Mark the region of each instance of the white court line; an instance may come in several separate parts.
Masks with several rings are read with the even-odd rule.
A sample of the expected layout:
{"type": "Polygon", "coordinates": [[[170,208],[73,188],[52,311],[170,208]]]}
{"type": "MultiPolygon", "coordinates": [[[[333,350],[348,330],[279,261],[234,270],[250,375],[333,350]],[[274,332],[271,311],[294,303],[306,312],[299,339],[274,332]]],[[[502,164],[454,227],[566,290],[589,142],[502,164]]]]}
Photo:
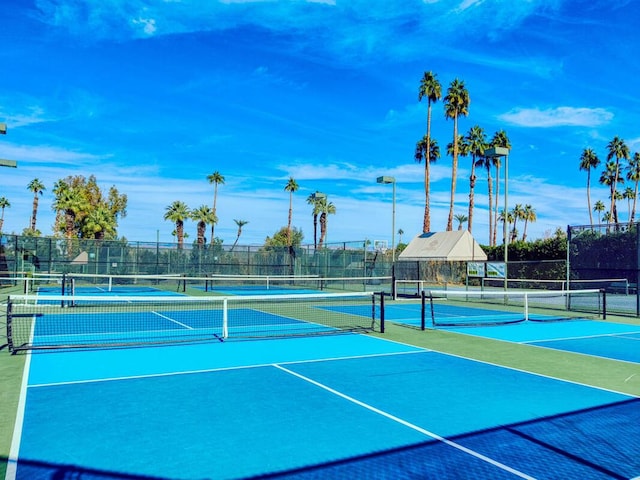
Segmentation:
{"type": "MultiPolygon", "coordinates": [[[[609,337],[613,337],[628,338],[624,336],[627,335],[640,333],[640,330],[625,332],[608,333],[588,335],[578,336],[574,336],[555,338],[536,340],[529,340],[520,342],[516,342],[522,344],[537,343],[552,342],[556,341],[575,340],[595,338],[609,337]]],[[[630,338],[632,340],[640,340],[640,339],[630,338]]]]}
{"type": "Polygon", "coordinates": [[[28,353],[26,356],[21,385],[14,429],[10,448],[9,457],[7,461],[5,480],[15,480],[17,473],[17,465],[22,434],[26,407],[26,399],[31,359],[31,353],[28,353]]]}
{"type": "MultiPolygon", "coordinates": [[[[241,365],[194,370],[189,370],[174,372],[168,372],[127,376],[117,377],[111,377],[92,379],[45,383],[28,385],[29,388],[34,388],[95,383],[115,381],[174,376],[216,372],[268,367],[274,365],[271,361],[270,363],[259,364],[241,365]]],[[[388,356],[422,353],[428,353],[428,350],[414,350],[416,351],[377,353],[349,356],[320,358],[316,359],[300,360],[295,360],[279,362],[280,365],[284,365],[319,362],[381,357],[388,356]]]]}
{"type": "Polygon", "coordinates": [[[194,328],[190,326],[176,320],[172,318],[155,311],[151,311],[150,313],[151,313],[167,320],[183,327],[190,330],[193,330],[194,328]]]}
{"type": "Polygon", "coordinates": [[[272,366],[325,390],[337,396],[375,413],[407,427],[424,435],[432,438],[490,464],[524,479],[535,480],[535,478],[508,466],[500,462],[445,438],[441,436],[377,408],[338,391],[328,386],[286,368],[278,364],[272,364],[272,366]]]}

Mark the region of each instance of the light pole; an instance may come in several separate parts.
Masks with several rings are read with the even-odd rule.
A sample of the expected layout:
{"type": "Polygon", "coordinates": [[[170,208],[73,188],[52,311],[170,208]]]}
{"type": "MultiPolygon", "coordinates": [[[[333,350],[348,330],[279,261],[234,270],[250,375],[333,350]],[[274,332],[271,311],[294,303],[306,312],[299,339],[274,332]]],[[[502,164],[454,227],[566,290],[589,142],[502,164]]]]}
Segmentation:
{"type": "Polygon", "coordinates": [[[508,259],[508,163],[509,149],[504,147],[495,147],[485,150],[484,155],[493,158],[505,157],[504,199],[503,226],[504,244],[504,288],[507,288],[508,271],[507,267],[508,259]]]}
{"type": "Polygon", "coordinates": [[[395,262],[395,222],[396,200],[396,181],[395,177],[389,176],[381,176],[377,178],[377,184],[392,184],[393,188],[392,199],[392,258],[392,266],[395,262]]]}

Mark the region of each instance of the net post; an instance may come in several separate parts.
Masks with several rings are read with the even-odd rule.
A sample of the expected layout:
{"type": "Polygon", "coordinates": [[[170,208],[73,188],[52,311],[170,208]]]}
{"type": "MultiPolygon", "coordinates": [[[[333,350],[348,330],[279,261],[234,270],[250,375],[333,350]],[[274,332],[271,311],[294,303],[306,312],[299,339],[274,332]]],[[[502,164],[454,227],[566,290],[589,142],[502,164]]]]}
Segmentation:
{"type": "Polygon", "coordinates": [[[16,352],[14,346],[13,340],[12,325],[12,305],[11,298],[7,296],[6,320],[6,327],[7,345],[8,349],[11,354],[15,354],[16,352]]]}
{"type": "Polygon", "coordinates": [[[529,313],[528,304],[528,295],[526,292],[524,295],[524,320],[527,321],[529,320],[529,316],[528,311],[529,313]]]}
{"type": "Polygon", "coordinates": [[[425,320],[426,312],[426,297],[425,292],[422,288],[420,292],[421,298],[421,329],[423,332],[426,328],[426,318],[425,320]]]}
{"type": "MultiPolygon", "coordinates": [[[[380,333],[385,333],[385,301],[384,303],[385,294],[382,290],[380,293],[380,333]]],[[[372,295],[372,319],[375,323],[375,295],[372,295]]]]}
{"type": "Polygon", "coordinates": [[[606,320],[607,316],[607,312],[606,295],[606,289],[601,289],[600,291],[602,294],[602,312],[603,320],[606,320]]]}
{"type": "Polygon", "coordinates": [[[222,331],[222,335],[223,339],[227,339],[228,337],[228,299],[224,297],[223,304],[223,318],[222,331]]]}

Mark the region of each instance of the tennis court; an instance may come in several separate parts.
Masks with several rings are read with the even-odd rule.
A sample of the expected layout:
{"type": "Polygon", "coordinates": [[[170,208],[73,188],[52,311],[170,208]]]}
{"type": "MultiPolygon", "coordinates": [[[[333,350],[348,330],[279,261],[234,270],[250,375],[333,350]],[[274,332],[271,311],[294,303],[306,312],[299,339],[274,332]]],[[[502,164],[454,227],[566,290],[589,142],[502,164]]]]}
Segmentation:
{"type": "Polygon", "coordinates": [[[336,478],[343,474],[353,478],[400,478],[404,475],[427,478],[557,478],[560,471],[573,478],[632,478],[640,473],[640,399],[451,356],[357,334],[346,335],[105,350],[68,351],[30,354],[19,423],[16,429],[8,478],[336,478]]]}
{"type": "Polygon", "coordinates": [[[566,292],[469,292],[451,291],[440,294],[444,297],[430,303],[400,302],[387,306],[385,313],[386,320],[418,328],[424,324],[428,328],[436,328],[457,333],[504,341],[526,344],[640,364],[640,326],[631,324],[607,322],[596,319],[604,315],[599,291],[585,290],[570,293],[566,292]],[[569,295],[575,311],[567,310],[567,299],[569,295]]]}

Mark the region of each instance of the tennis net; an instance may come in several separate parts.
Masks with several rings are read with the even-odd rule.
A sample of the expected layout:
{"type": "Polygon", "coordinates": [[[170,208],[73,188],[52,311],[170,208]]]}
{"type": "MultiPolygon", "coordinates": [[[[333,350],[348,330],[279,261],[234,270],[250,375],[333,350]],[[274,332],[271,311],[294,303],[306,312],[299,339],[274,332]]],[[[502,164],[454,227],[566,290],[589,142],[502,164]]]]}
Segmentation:
{"type": "MultiPolygon", "coordinates": [[[[538,290],[526,291],[519,290],[503,291],[466,291],[438,290],[424,292],[422,296],[424,317],[430,316],[432,326],[465,326],[496,325],[529,321],[540,322],[549,322],[576,319],[606,318],[606,291],[598,289],[586,289],[588,290],[556,291],[542,291],[538,290]]],[[[422,318],[423,329],[428,319],[422,318]]]]}
{"type": "Polygon", "coordinates": [[[633,286],[626,278],[575,279],[566,280],[552,279],[519,279],[511,278],[507,279],[495,278],[481,278],[481,284],[483,289],[495,289],[502,288],[513,289],[544,290],[576,290],[603,289],[610,293],[621,293],[630,294],[633,286]]]}
{"type": "Polygon", "coordinates": [[[11,352],[32,349],[111,347],[223,340],[230,338],[256,338],[332,334],[344,332],[384,331],[382,307],[376,301],[377,295],[371,292],[354,293],[242,296],[204,296],[200,297],[180,296],[123,296],[17,295],[8,297],[6,316],[8,345],[11,352]]]}

